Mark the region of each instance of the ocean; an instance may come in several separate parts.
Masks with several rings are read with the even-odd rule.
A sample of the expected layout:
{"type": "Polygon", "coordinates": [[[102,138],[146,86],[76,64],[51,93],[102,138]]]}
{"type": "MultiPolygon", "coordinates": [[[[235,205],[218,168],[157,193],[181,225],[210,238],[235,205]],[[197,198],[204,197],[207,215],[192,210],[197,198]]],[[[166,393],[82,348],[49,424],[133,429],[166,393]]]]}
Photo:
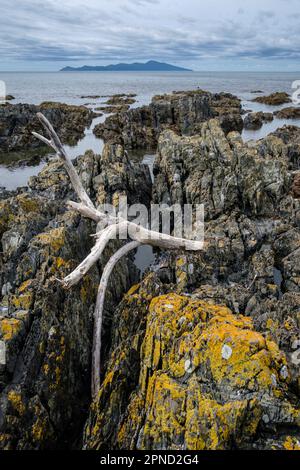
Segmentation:
{"type": "MultiPolygon", "coordinates": [[[[213,92],[229,92],[241,98],[244,109],[256,111],[272,111],[281,107],[266,106],[250,101],[256,96],[253,91],[260,90],[265,94],[269,94],[275,91],[283,91],[292,94],[292,83],[300,78],[300,73],[282,72],[277,73],[267,72],[134,72],[7,72],[0,72],[0,79],[6,83],[6,93],[16,97],[11,103],[22,103],[39,104],[44,101],[55,101],[70,104],[79,104],[94,108],[104,103],[107,96],[119,93],[133,93],[137,95],[136,102],[133,106],[140,106],[149,103],[154,95],[181,90],[190,90],[199,88],[213,92]],[[101,95],[103,98],[95,99],[82,98],[88,95],[101,95]]],[[[14,155],[0,155],[0,186],[4,186],[8,189],[14,189],[19,186],[26,185],[29,177],[38,173],[44,165],[43,161],[35,166],[8,167],[11,160],[18,157],[14,155]]],[[[66,147],[70,157],[74,158],[89,149],[98,153],[102,152],[103,144],[102,140],[95,137],[93,133],[94,126],[105,119],[106,115],[95,118],[90,127],[86,129],[84,138],[74,147],[66,147]]],[[[288,122],[274,118],[273,122],[264,124],[262,128],[257,131],[243,131],[243,139],[248,140],[261,138],[288,122]]],[[[289,124],[300,125],[300,121],[294,121],[288,120],[289,124]]]]}

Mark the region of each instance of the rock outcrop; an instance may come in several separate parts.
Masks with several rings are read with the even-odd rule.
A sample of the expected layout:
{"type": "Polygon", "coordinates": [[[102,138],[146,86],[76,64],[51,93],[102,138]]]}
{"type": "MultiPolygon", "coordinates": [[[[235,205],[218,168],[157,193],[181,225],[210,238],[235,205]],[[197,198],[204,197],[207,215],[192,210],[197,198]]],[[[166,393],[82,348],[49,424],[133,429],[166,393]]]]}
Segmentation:
{"type": "Polygon", "coordinates": [[[240,103],[230,95],[215,95],[199,91],[156,97],[148,107],[136,109],[108,118],[104,126],[108,141],[101,157],[89,152],[76,162],[81,178],[93,202],[117,204],[121,196],[127,194],[130,203],[205,204],[205,246],[201,253],[157,252],[155,263],[140,282],[131,260],[121,262],[114,275],[105,304],[101,390],[91,404],[89,392],[92,314],[97,285],[103,264],[111,253],[108,249],[98,266],[87,275],[79,286],[70,292],[63,291],[56,280],[74,268],[91,246],[90,236],[96,228],[77,215],[62,208],[63,203],[74,196],[59,162],[51,161],[38,176],[31,179],[30,191],[0,192],[0,234],[1,238],[0,273],[0,448],[35,449],[55,448],[176,450],[233,449],[297,449],[300,445],[299,377],[300,319],[300,129],[287,125],[257,142],[244,143],[239,132],[241,115],[240,103]],[[131,163],[124,148],[141,148],[157,144],[152,189],[149,171],[142,165],[131,163]],[[1,365],[4,350],[7,363],[1,365]]]}
{"type": "Polygon", "coordinates": [[[149,283],[158,291],[164,288],[150,277],[143,283],[131,289],[119,307],[112,351],[101,390],[93,405],[85,430],[84,445],[85,449],[100,449],[183,450],[217,450],[255,448],[265,448],[264,439],[269,436],[273,447],[283,448],[284,444],[294,439],[294,429],[300,425],[300,411],[290,399],[288,392],[289,377],[285,355],[279,351],[278,346],[253,329],[252,319],[231,312],[228,308],[211,304],[174,293],[153,298],[148,296],[149,283]],[[281,426],[286,430],[277,441],[274,437],[274,428],[280,433],[281,426]],[[119,334],[126,325],[126,336],[119,334]]]}
{"type": "MultiPolygon", "coordinates": [[[[90,271],[77,288],[65,292],[57,280],[72,271],[89,252],[93,244],[91,236],[96,230],[95,225],[83,219],[79,215],[64,208],[66,200],[75,198],[66,174],[59,161],[53,159],[37,177],[32,177],[30,184],[31,191],[22,191],[0,201],[0,235],[1,239],[0,270],[0,345],[1,349],[0,380],[0,449],[44,449],[80,447],[81,433],[90,400],[90,371],[93,312],[99,281],[99,274],[117,242],[112,241],[97,267],[90,271]]],[[[106,146],[102,157],[89,152],[77,160],[77,167],[85,187],[94,201],[117,203],[120,196],[127,194],[131,204],[141,199],[141,187],[145,203],[149,203],[150,185],[150,176],[147,168],[130,163],[126,154],[120,146],[106,146]]],[[[122,295],[137,278],[137,271],[132,262],[123,260],[116,269],[107,295],[104,323],[108,348],[111,316],[114,307],[122,295]]]]}
{"type": "Polygon", "coordinates": [[[63,142],[69,144],[74,145],[84,134],[85,128],[91,124],[94,114],[91,110],[83,106],[76,106],[59,103],[49,102],[45,102],[38,106],[26,104],[18,104],[14,105],[10,104],[0,106],[0,152],[21,151],[41,147],[42,143],[32,136],[32,131],[39,131],[40,126],[36,117],[36,112],[43,112],[56,128],[60,129],[60,134],[63,142]]]}
{"type": "Polygon", "coordinates": [[[260,96],[253,99],[252,101],[263,104],[275,106],[284,104],[292,102],[291,101],[290,95],[284,92],[275,92],[268,96],[260,96]]]}
{"type": "Polygon", "coordinates": [[[244,127],[245,129],[254,130],[261,128],[265,122],[269,122],[273,121],[274,118],[272,113],[268,113],[259,112],[255,113],[251,113],[247,114],[244,120],[244,127]]]}
{"type": "Polygon", "coordinates": [[[297,448],[300,439],[299,402],[300,387],[298,354],[300,325],[299,242],[299,200],[295,194],[299,152],[297,145],[300,134],[299,128],[286,127],[255,143],[245,144],[237,132],[225,134],[216,118],[202,124],[196,136],[181,136],[171,130],[164,131],[160,136],[154,170],[153,201],[170,204],[203,203],[205,207],[205,248],[202,253],[185,255],[175,254],[161,258],[155,269],[141,284],[132,288],[120,305],[116,314],[113,340],[100,393],[92,405],[84,436],[84,447],[88,449],[280,449],[297,448]]]}
{"type": "Polygon", "coordinates": [[[276,113],[274,113],[277,118],[284,119],[300,119],[300,107],[287,107],[275,112],[276,113]]]}
{"type": "Polygon", "coordinates": [[[127,149],[152,148],[156,147],[159,135],[165,128],[171,128],[180,133],[189,135],[197,133],[200,124],[210,118],[218,117],[222,127],[226,133],[235,130],[241,131],[243,127],[243,123],[241,115],[241,107],[240,100],[233,96],[225,93],[215,94],[200,90],[192,92],[177,92],[169,95],[155,96],[149,106],[132,109],[124,113],[119,113],[108,117],[105,122],[96,126],[94,130],[95,135],[102,138],[106,141],[121,142],[127,149]]]}

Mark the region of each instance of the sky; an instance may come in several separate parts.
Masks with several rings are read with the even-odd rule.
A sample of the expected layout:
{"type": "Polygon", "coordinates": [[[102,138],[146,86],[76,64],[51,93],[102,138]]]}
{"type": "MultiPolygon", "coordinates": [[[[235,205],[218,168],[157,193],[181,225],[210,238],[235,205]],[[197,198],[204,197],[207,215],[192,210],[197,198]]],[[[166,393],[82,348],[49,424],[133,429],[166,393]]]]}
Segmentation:
{"type": "Polygon", "coordinates": [[[0,13],[0,71],[55,71],[65,66],[100,65],[122,62],[157,60],[191,68],[196,71],[300,71],[300,0],[292,0],[125,0],[1,0],[0,13]]]}

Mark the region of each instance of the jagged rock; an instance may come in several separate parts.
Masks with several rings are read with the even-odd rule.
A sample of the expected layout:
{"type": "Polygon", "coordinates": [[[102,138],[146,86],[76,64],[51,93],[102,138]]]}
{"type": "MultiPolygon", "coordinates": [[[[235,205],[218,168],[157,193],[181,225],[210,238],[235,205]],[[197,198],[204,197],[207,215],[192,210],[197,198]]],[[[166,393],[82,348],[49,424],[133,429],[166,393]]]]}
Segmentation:
{"type": "MultiPolygon", "coordinates": [[[[93,311],[99,280],[99,273],[118,242],[112,241],[97,267],[90,271],[78,286],[66,293],[56,280],[65,276],[85,258],[93,244],[92,235],[96,229],[95,225],[73,212],[64,210],[65,201],[75,197],[59,160],[52,160],[37,177],[32,177],[30,184],[31,192],[20,192],[0,201],[0,232],[2,247],[0,257],[0,341],[5,350],[5,364],[0,364],[0,449],[53,449],[71,447],[80,437],[80,433],[85,420],[90,398],[90,372],[93,311]]],[[[104,150],[103,158],[90,152],[77,159],[76,165],[84,185],[94,201],[117,203],[120,196],[128,194],[128,198],[132,203],[140,199],[142,188],[145,203],[149,203],[150,187],[150,177],[146,168],[138,165],[133,166],[120,146],[111,147],[107,145],[104,150]]],[[[111,314],[120,297],[137,278],[137,271],[131,260],[122,260],[115,269],[106,298],[104,321],[104,335],[109,337],[111,314]]],[[[107,339],[103,353],[109,344],[107,339]]]]}
{"type": "Polygon", "coordinates": [[[264,122],[269,122],[274,120],[272,113],[268,113],[258,112],[256,113],[250,113],[245,117],[244,122],[244,128],[247,129],[253,130],[261,128],[264,122]]]}
{"type": "Polygon", "coordinates": [[[284,119],[300,119],[300,108],[298,107],[288,107],[275,112],[276,113],[274,113],[277,118],[284,119]]]}
{"type": "Polygon", "coordinates": [[[130,105],[134,104],[136,100],[130,95],[131,96],[116,94],[118,95],[114,95],[107,100],[106,103],[107,105],[118,106],[130,105]]]}
{"type": "Polygon", "coordinates": [[[160,137],[154,169],[155,178],[153,192],[154,201],[171,204],[204,204],[205,214],[205,248],[202,253],[189,254],[180,264],[180,270],[174,257],[170,258],[168,266],[182,292],[191,292],[199,298],[214,304],[221,303],[238,312],[245,312],[253,318],[257,329],[270,335],[286,353],[294,386],[299,389],[297,368],[292,363],[292,345],[299,334],[298,310],[300,306],[298,256],[300,235],[299,230],[299,200],[297,196],[297,174],[295,170],[299,169],[299,127],[285,127],[254,144],[243,143],[239,134],[231,133],[226,136],[215,119],[203,124],[197,137],[178,136],[173,131],[165,131],[160,137]],[[276,331],[268,328],[278,318],[276,331]]]}
{"type": "Polygon", "coordinates": [[[241,107],[240,100],[229,94],[213,94],[200,90],[192,92],[177,92],[170,95],[155,96],[150,105],[139,108],[132,109],[127,112],[108,117],[105,122],[96,126],[94,130],[95,135],[101,137],[106,141],[115,141],[124,143],[125,147],[129,149],[144,148],[152,148],[156,146],[160,132],[167,128],[172,128],[180,133],[192,135],[196,133],[200,123],[212,117],[219,117],[222,127],[226,133],[233,130],[241,131],[243,127],[241,115],[241,107]]]}
{"type": "Polygon", "coordinates": [[[289,94],[288,94],[284,92],[275,92],[268,96],[260,96],[253,99],[252,101],[268,105],[274,105],[272,106],[280,105],[291,102],[291,98],[290,98],[289,94]]]}
{"type": "Polygon", "coordinates": [[[17,151],[41,147],[42,143],[31,134],[32,131],[40,132],[40,125],[36,117],[36,112],[42,112],[52,123],[55,128],[59,129],[60,135],[64,143],[75,144],[79,139],[83,137],[85,128],[91,123],[94,113],[84,106],[76,106],[59,103],[49,102],[45,102],[38,106],[34,105],[24,104],[8,105],[0,107],[0,152],[17,151]]]}
{"type": "Polygon", "coordinates": [[[300,172],[297,172],[297,173],[294,178],[293,182],[292,191],[294,198],[300,199],[300,172]]]}
{"type": "Polygon", "coordinates": [[[118,339],[118,332],[115,334],[104,380],[98,396],[92,405],[84,436],[84,447],[88,449],[104,449],[181,450],[215,450],[251,448],[272,429],[272,444],[281,434],[281,426],[285,427],[286,441],[290,438],[289,433],[299,425],[300,411],[294,404],[288,392],[289,375],[285,357],[274,342],[266,340],[262,335],[254,330],[251,319],[238,315],[234,315],[227,307],[213,306],[201,301],[171,293],[153,299],[145,297],[143,284],[130,291],[120,306],[118,314],[119,325],[133,325],[135,317],[140,314],[139,325],[126,331],[127,335],[118,339]],[[223,351],[225,347],[232,352],[224,357],[223,351]],[[129,348],[128,335],[132,338],[129,348]],[[145,303],[151,304],[147,309],[145,303]]]}

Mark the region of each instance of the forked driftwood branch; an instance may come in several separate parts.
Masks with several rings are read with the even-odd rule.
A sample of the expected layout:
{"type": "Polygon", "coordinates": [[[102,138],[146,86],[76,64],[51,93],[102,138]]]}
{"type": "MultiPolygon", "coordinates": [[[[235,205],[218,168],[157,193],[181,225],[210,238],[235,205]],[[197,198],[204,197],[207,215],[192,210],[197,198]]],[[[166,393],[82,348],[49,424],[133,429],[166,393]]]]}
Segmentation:
{"type": "Polygon", "coordinates": [[[104,306],[105,294],[111,272],[118,261],[124,256],[141,245],[146,244],[170,250],[171,249],[181,250],[198,251],[203,248],[203,243],[199,241],[194,241],[186,239],[173,237],[165,234],[149,230],[119,217],[113,217],[98,210],[93,203],[86,192],[75,169],[64,148],[58,136],[50,123],[42,113],[37,113],[37,116],[44,128],[49,138],[47,138],[33,131],[33,135],[44,143],[51,147],[62,161],[69,176],[73,187],[81,203],[70,201],[67,202],[67,207],[78,212],[83,216],[97,222],[104,222],[105,228],[96,234],[96,242],[90,253],[75,270],[61,281],[64,288],[69,288],[77,284],[97,261],[99,260],[110,239],[117,237],[118,232],[127,228],[130,238],[133,240],[123,246],[110,258],[103,271],[99,286],[94,315],[93,349],[92,362],[92,396],[94,397],[99,393],[100,385],[101,343],[103,310],[104,306]]]}

